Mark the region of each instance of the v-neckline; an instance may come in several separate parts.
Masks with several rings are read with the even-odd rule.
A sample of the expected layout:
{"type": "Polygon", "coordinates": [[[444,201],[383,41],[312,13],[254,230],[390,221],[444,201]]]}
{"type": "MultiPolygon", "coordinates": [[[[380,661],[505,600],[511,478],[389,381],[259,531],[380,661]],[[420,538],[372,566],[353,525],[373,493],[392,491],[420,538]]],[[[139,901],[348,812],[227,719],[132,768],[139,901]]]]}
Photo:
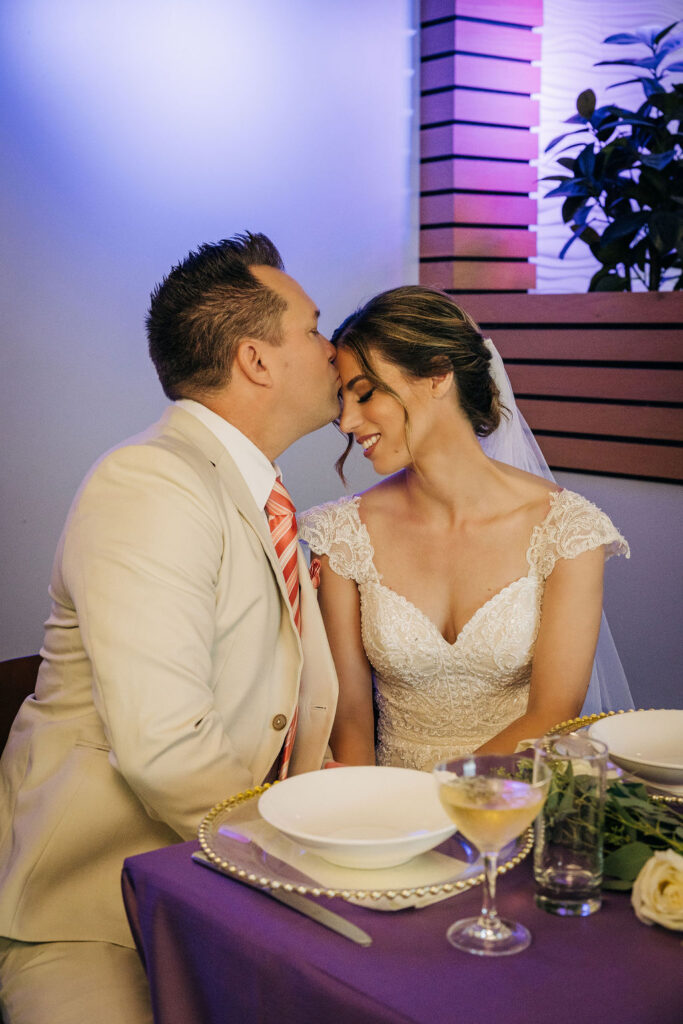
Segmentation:
{"type": "Polygon", "coordinates": [[[475,621],[488,609],[490,605],[516,585],[531,580],[531,571],[527,574],[519,577],[494,594],[483,603],[462,626],[456,638],[451,642],[446,639],[432,619],[421,609],[406,597],[377,580],[376,585],[416,613],[446,647],[451,650],[455,649],[465,633],[469,632],[475,621]]]}
{"type": "Polygon", "coordinates": [[[446,639],[434,621],[421,609],[408,598],[382,582],[382,576],[377,569],[374,562],[374,547],[366,525],[360,516],[361,495],[354,495],[352,500],[361,530],[363,531],[370,551],[369,560],[375,576],[375,584],[418,614],[421,619],[427,624],[447,648],[454,650],[462,637],[492,603],[518,584],[531,579],[534,571],[529,558],[530,552],[537,533],[541,531],[554,509],[557,496],[563,492],[564,488],[549,493],[549,508],[543,519],[532,528],[525,555],[529,568],[528,572],[507,584],[480,605],[463,625],[454,640],[450,642],[446,639]]]}

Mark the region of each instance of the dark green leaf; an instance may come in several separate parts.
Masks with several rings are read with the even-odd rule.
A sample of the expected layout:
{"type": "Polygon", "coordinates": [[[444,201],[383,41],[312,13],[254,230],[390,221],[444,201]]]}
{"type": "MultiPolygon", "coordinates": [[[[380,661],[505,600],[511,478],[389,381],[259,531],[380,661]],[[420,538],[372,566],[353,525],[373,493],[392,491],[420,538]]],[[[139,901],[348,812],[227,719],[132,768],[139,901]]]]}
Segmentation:
{"type": "Polygon", "coordinates": [[[590,192],[583,180],[583,178],[577,181],[567,180],[546,194],[546,198],[558,196],[589,196],[590,192]]]}
{"type": "Polygon", "coordinates": [[[625,845],[607,855],[604,860],[604,873],[611,877],[634,881],[645,862],[653,855],[650,845],[637,841],[625,845]]]}
{"type": "Polygon", "coordinates": [[[660,253],[666,253],[673,249],[681,235],[681,219],[679,215],[662,211],[656,211],[651,214],[648,221],[648,233],[652,243],[660,253]]]}
{"type": "Polygon", "coordinates": [[[565,133],[561,135],[554,138],[545,148],[545,152],[547,152],[553,148],[566,138],[574,135],[583,133],[583,129],[577,131],[565,133]]]}
{"type": "Polygon", "coordinates": [[[648,221],[648,212],[638,212],[620,218],[607,227],[602,237],[604,242],[608,243],[620,238],[627,236],[634,236],[648,221]]]}
{"type": "Polygon", "coordinates": [[[590,120],[594,113],[596,108],[596,95],[592,89],[587,89],[580,93],[577,98],[576,105],[578,113],[584,120],[590,120]]]}
{"type": "Polygon", "coordinates": [[[569,249],[577,239],[582,236],[574,229],[572,229],[573,233],[569,239],[564,245],[560,251],[559,256],[560,259],[563,259],[569,249]]]}
{"type": "Polygon", "coordinates": [[[631,889],[633,882],[619,879],[614,879],[610,877],[603,877],[602,888],[605,889],[615,891],[627,891],[631,889]]]}
{"type": "MultiPolygon", "coordinates": [[[[669,92],[664,90],[649,98],[649,105],[662,113],[668,120],[678,120],[683,112],[683,93],[674,91],[669,92]]],[[[683,72],[683,61],[678,69],[683,72]]]]}
{"type": "Polygon", "coordinates": [[[626,279],[616,274],[606,272],[603,270],[597,272],[591,280],[589,288],[589,291],[628,291],[628,283],[626,279]]]}
{"type": "Polygon", "coordinates": [[[585,225],[588,218],[591,214],[593,210],[592,206],[588,205],[588,203],[585,203],[579,206],[574,215],[573,219],[577,229],[581,228],[585,225]]]}
{"type": "Polygon", "coordinates": [[[589,198],[585,196],[571,196],[565,200],[562,206],[562,217],[564,224],[572,221],[579,209],[590,202],[589,198]]]}
{"type": "Polygon", "coordinates": [[[579,236],[581,240],[590,246],[592,246],[598,242],[600,237],[596,231],[591,226],[586,226],[579,236]]]}
{"type": "Polygon", "coordinates": [[[595,153],[592,142],[583,149],[576,159],[575,170],[575,174],[588,178],[592,177],[595,166],[595,153]]]}
{"type": "Polygon", "coordinates": [[[605,38],[602,42],[608,44],[627,45],[644,43],[646,45],[651,46],[654,40],[654,35],[649,32],[641,31],[634,33],[619,33],[611,35],[605,38]]]}
{"type": "Polygon", "coordinates": [[[674,28],[680,23],[675,21],[657,33],[654,37],[652,41],[654,45],[658,45],[665,36],[674,28]]]}
{"type": "Polygon", "coordinates": [[[661,169],[665,167],[677,157],[674,150],[668,152],[654,155],[645,154],[641,156],[642,163],[649,167],[653,167],[657,169],[661,169]]]}
{"type": "Polygon", "coordinates": [[[660,61],[683,46],[683,39],[676,37],[672,37],[656,47],[656,54],[660,61]]]}
{"type": "Polygon", "coordinates": [[[641,58],[626,58],[614,60],[605,60],[596,62],[594,66],[617,65],[622,65],[626,66],[639,67],[652,70],[656,68],[659,59],[654,55],[641,58]]]}
{"type": "MultiPolygon", "coordinates": [[[[641,78],[633,81],[639,81],[648,100],[648,101],[657,96],[663,94],[664,90],[660,83],[656,80],[645,78],[641,78]]],[[[619,83],[623,85],[628,83],[619,83]]]]}

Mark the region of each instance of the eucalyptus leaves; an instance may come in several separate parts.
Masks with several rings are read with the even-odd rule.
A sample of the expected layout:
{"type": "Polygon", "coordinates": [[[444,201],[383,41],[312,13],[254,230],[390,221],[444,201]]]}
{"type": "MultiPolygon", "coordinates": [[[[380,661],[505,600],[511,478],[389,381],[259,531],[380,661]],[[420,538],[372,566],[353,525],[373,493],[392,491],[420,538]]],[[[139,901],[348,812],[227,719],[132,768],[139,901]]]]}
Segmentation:
{"type": "MultiPolygon", "coordinates": [[[[593,777],[573,768],[570,762],[561,769],[554,768],[544,811],[549,841],[562,842],[571,838],[578,847],[583,843],[592,847],[596,830],[602,828],[604,835],[603,889],[630,890],[641,869],[655,852],[670,850],[683,857],[683,811],[680,805],[653,798],[643,784],[616,779],[607,786],[604,805],[604,816],[600,815],[593,777]]],[[[534,763],[528,758],[520,772],[520,778],[531,778],[534,763]]]]}
{"type": "Polygon", "coordinates": [[[592,846],[596,829],[604,828],[603,889],[630,890],[642,867],[655,852],[669,849],[683,855],[683,816],[671,805],[652,798],[643,784],[616,780],[607,787],[604,809],[604,820],[597,810],[593,778],[570,770],[554,773],[544,811],[551,841],[562,842],[570,838],[578,849],[582,843],[592,846]]]}

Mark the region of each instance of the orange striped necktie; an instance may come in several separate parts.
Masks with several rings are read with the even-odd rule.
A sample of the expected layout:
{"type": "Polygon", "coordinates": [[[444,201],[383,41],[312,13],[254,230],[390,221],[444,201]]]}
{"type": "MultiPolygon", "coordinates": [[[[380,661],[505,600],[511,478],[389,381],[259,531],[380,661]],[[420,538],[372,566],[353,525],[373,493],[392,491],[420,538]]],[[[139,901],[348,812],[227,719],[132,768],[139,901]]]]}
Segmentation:
{"type": "MultiPolygon", "coordinates": [[[[301,620],[298,563],[298,536],[294,505],[288,492],[280,480],[277,478],[265,506],[274,547],[282,569],[288,595],[297,629],[301,634],[301,620]]],[[[278,774],[279,779],[286,779],[294,742],[298,718],[298,705],[294,711],[282,749],[278,774]]]]}

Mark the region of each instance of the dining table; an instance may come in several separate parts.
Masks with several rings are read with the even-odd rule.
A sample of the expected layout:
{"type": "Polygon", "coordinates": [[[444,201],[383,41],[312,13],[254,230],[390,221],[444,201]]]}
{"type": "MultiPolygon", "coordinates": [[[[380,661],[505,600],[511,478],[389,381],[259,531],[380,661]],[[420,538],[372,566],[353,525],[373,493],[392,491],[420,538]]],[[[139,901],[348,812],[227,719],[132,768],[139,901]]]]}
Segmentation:
{"type": "Polygon", "coordinates": [[[500,914],[525,923],[533,935],[531,946],[515,956],[478,957],[452,948],[445,937],[452,921],[479,913],[482,891],[478,885],[424,907],[395,910],[370,909],[339,897],[307,897],[341,915],[371,935],[372,945],[361,946],[237,880],[215,872],[192,859],[200,844],[188,841],[128,858],[122,870],[123,897],[132,932],[149,980],[156,1024],[388,1024],[575,1024],[582,1020],[604,1024],[680,1024],[683,1020],[683,934],[637,919],[627,892],[605,892],[600,911],[587,917],[560,917],[535,906],[531,860],[528,856],[499,879],[497,898],[500,914]]]}

